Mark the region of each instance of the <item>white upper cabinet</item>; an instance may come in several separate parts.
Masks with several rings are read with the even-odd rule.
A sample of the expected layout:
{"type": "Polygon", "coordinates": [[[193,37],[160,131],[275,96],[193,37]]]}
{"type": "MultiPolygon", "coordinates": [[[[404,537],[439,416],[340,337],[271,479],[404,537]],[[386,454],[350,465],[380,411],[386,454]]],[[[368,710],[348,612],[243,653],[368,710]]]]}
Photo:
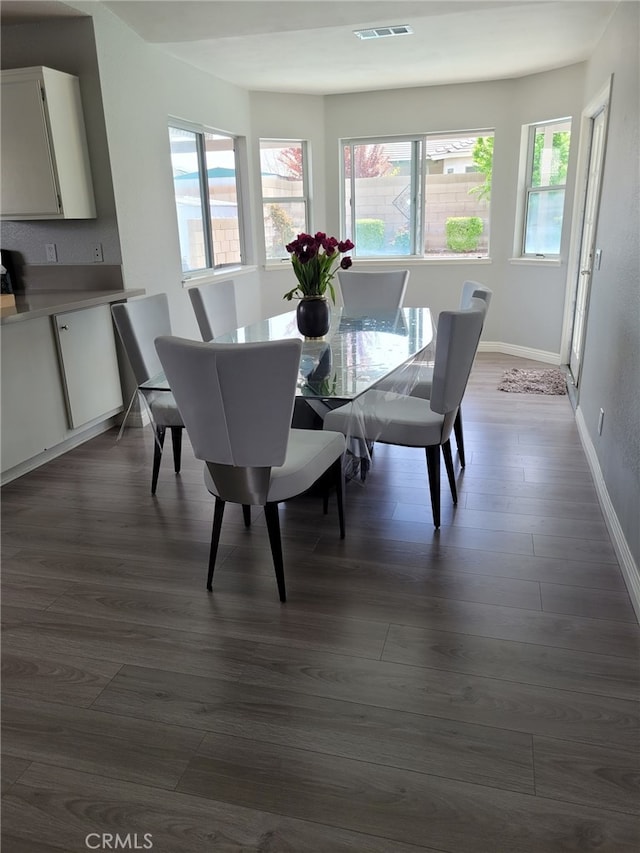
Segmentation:
{"type": "Polygon", "coordinates": [[[45,67],[33,67],[0,72],[1,90],[1,152],[0,212],[2,219],[16,220],[96,218],[95,206],[78,77],[45,67]]]}

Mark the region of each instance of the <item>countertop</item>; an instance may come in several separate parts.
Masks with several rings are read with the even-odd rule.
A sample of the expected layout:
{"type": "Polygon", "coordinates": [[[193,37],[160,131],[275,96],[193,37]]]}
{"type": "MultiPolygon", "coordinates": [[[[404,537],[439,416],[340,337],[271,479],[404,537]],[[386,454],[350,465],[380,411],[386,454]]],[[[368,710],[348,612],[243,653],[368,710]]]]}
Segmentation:
{"type": "Polygon", "coordinates": [[[111,290],[76,290],[67,290],[27,291],[15,294],[16,303],[15,307],[2,308],[0,319],[1,324],[13,323],[91,307],[99,305],[117,302],[145,294],[145,289],[111,290]]]}

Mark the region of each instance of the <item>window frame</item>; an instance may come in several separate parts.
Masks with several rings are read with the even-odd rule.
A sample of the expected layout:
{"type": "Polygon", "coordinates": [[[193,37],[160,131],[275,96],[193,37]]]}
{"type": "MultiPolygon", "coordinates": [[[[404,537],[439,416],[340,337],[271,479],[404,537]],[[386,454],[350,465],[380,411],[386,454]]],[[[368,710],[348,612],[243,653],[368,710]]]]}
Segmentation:
{"type": "Polygon", "coordinates": [[[491,207],[489,207],[488,227],[489,239],[486,253],[476,256],[434,256],[425,253],[426,240],[425,227],[428,201],[427,196],[427,142],[430,137],[450,137],[491,136],[495,139],[496,132],[494,127],[444,131],[433,131],[417,134],[405,134],[370,137],[349,137],[339,139],[340,207],[340,223],[341,233],[346,234],[354,241],[356,200],[355,195],[355,171],[351,169],[350,178],[346,176],[344,151],[348,146],[351,151],[351,163],[355,162],[354,147],[361,145],[381,145],[397,143],[411,143],[411,160],[410,171],[411,189],[409,225],[410,235],[410,253],[401,255],[358,255],[356,246],[353,253],[354,257],[366,262],[405,261],[423,261],[429,263],[465,262],[484,263],[491,261],[490,249],[491,229],[491,207]],[[348,234],[347,221],[347,209],[351,223],[352,234],[348,234]],[[349,185],[350,200],[346,199],[347,181],[349,185]]]}
{"type": "MultiPolygon", "coordinates": [[[[267,204],[273,204],[302,203],[304,210],[304,226],[302,231],[310,234],[312,227],[312,210],[310,189],[311,181],[309,159],[309,141],[304,139],[292,139],[277,137],[258,137],[258,157],[260,169],[259,173],[261,197],[261,213],[264,221],[264,209],[267,204]],[[302,152],[302,196],[265,196],[263,192],[262,169],[262,142],[269,143],[281,143],[283,148],[300,145],[302,152]]],[[[266,265],[276,265],[287,259],[286,256],[282,258],[273,258],[267,257],[266,234],[263,223],[264,255],[266,265]]]]}
{"type": "MultiPolygon", "coordinates": [[[[355,163],[354,147],[365,145],[379,145],[399,143],[407,143],[411,145],[410,170],[411,190],[409,222],[410,226],[410,251],[409,255],[357,256],[357,245],[352,252],[355,259],[370,261],[380,261],[400,259],[422,259],[424,243],[422,204],[418,203],[425,197],[425,188],[426,170],[424,166],[424,135],[395,135],[389,136],[358,138],[346,138],[340,140],[340,152],[341,224],[340,233],[347,234],[347,200],[344,196],[346,185],[344,150],[349,147],[351,164],[355,163]]],[[[349,190],[350,194],[349,211],[352,225],[350,238],[355,242],[356,203],[355,198],[355,171],[352,167],[349,179],[349,190]]]]}
{"type": "Polygon", "coordinates": [[[561,260],[562,240],[562,230],[564,226],[567,197],[567,174],[563,184],[552,184],[533,187],[533,176],[535,152],[535,139],[539,130],[550,125],[559,125],[563,123],[568,123],[571,143],[572,127],[572,116],[534,122],[523,126],[525,166],[521,165],[522,181],[522,198],[519,207],[520,211],[517,242],[518,246],[518,257],[523,260],[556,261],[561,260]],[[560,245],[557,253],[526,252],[528,218],[531,198],[535,194],[542,198],[544,194],[563,190],[563,206],[562,221],[560,225],[560,245]]]}
{"type": "MultiPolygon", "coordinates": [[[[196,150],[198,165],[198,181],[200,189],[201,208],[206,266],[184,271],[180,262],[182,281],[185,285],[193,280],[228,273],[229,271],[241,269],[247,266],[246,249],[244,202],[241,153],[244,138],[228,131],[170,116],[168,120],[169,154],[172,174],[173,170],[171,146],[171,129],[193,133],[196,137],[196,150]],[[206,133],[231,140],[234,163],[234,175],[237,204],[239,247],[240,261],[215,264],[214,242],[212,228],[212,220],[209,199],[209,182],[207,176],[205,139],[206,133]]],[[[180,242],[177,202],[174,184],[173,189],[174,205],[181,259],[182,257],[182,246],[180,242]]]]}

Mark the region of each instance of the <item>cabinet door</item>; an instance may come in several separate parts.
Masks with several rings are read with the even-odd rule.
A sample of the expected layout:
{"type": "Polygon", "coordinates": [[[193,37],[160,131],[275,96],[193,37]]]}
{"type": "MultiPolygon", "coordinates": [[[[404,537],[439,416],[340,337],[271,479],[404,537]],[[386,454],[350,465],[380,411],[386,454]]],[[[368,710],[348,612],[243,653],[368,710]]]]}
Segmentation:
{"type": "Polygon", "coordinates": [[[70,427],[75,428],[97,418],[113,414],[122,408],[122,396],[111,315],[108,304],[56,315],[54,319],[61,362],[64,389],[70,427]]]}
{"type": "Polygon", "coordinates": [[[2,455],[2,470],[6,471],[51,448],[63,441],[67,432],[67,423],[54,337],[49,316],[24,322],[3,325],[0,337],[2,358],[1,371],[1,397],[2,419],[1,441],[2,455]]]}
{"type": "Polygon", "coordinates": [[[30,80],[2,81],[2,116],[0,141],[3,162],[0,204],[4,218],[13,215],[26,217],[32,215],[48,215],[56,217],[60,214],[59,198],[54,173],[54,168],[45,116],[45,111],[40,80],[30,80]]]}

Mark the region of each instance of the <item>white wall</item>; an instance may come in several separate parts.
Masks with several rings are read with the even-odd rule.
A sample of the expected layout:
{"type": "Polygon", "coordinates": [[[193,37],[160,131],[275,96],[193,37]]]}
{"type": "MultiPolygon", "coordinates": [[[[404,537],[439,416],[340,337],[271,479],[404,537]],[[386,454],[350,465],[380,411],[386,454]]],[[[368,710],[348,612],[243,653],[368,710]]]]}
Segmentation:
{"type": "Polygon", "coordinates": [[[639,120],[640,96],[640,71],[638,53],[640,41],[640,7],[638,3],[623,2],[619,5],[605,34],[587,65],[584,94],[585,105],[600,91],[613,72],[613,80],[605,163],[596,244],[602,251],[601,269],[593,272],[579,398],[578,416],[587,432],[587,442],[591,442],[613,508],[637,570],[640,560],[640,227],[639,215],[640,186],[638,153],[640,149],[639,120]],[[606,410],[602,434],[596,433],[600,407],[606,410]]]}
{"type": "Polygon", "coordinates": [[[567,272],[567,265],[573,216],[572,205],[574,197],[576,164],[579,145],[580,120],[584,74],[584,63],[554,71],[530,76],[513,81],[506,132],[509,143],[509,171],[501,200],[506,201],[506,206],[500,208],[504,216],[500,223],[510,237],[507,258],[496,258],[496,262],[502,260],[505,265],[502,291],[500,295],[499,327],[497,340],[556,353],[560,352],[567,272]],[[572,117],[572,138],[565,201],[560,265],[541,262],[516,263],[512,262],[514,224],[518,217],[518,205],[523,206],[523,199],[514,192],[518,179],[518,146],[522,127],[550,119],[572,117]]]}
{"type": "MultiPolygon", "coordinates": [[[[181,283],[180,257],[168,133],[168,116],[181,118],[236,135],[249,137],[251,128],[248,92],[197,70],[168,56],[144,41],[107,10],[93,4],[86,6],[94,18],[97,55],[100,74],[125,279],[126,287],[144,287],[148,293],[166,292],[169,297],[174,333],[199,338],[189,298],[181,283]]],[[[235,277],[240,320],[247,321],[257,318],[259,301],[258,277],[254,273],[235,277]]],[[[256,198],[255,186],[244,187],[249,200],[256,198]]]]}

